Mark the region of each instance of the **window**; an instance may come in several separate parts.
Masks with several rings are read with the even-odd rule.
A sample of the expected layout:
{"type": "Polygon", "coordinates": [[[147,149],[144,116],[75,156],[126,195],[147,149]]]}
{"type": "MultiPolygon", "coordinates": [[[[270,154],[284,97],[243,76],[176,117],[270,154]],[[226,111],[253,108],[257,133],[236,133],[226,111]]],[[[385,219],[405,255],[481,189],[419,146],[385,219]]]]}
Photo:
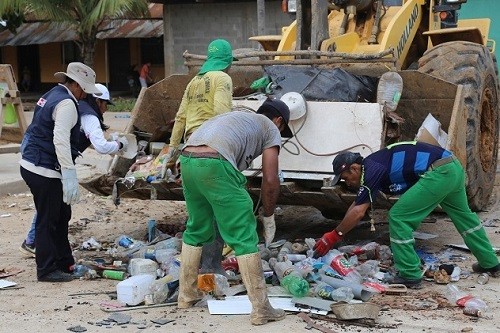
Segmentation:
{"type": "Polygon", "coordinates": [[[163,37],[157,37],[155,38],[144,38],[140,40],[141,58],[143,63],[147,61],[151,62],[151,64],[164,64],[163,51],[163,37]]]}
{"type": "Polygon", "coordinates": [[[67,65],[68,64],[72,62],[80,62],[81,60],[80,54],[80,50],[78,46],[75,42],[70,41],[68,42],[63,42],[62,44],[61,51],[61,55],[62,63],[67,65]]]}

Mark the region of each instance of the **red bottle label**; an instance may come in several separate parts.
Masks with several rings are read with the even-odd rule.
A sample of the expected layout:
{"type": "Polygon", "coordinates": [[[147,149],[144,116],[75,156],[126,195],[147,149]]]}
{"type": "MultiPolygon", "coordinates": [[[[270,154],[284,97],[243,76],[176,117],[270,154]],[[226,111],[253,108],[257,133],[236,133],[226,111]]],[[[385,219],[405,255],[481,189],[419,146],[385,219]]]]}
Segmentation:
{"type": "Polygon", "coordinates": [[[342,255],[336,255],[338,256],[334,257],[330,265],[334,269],[340,274],[344,276],[345,276],[352,271],[353,271],[353,269],[348,260],[342,255]]]}

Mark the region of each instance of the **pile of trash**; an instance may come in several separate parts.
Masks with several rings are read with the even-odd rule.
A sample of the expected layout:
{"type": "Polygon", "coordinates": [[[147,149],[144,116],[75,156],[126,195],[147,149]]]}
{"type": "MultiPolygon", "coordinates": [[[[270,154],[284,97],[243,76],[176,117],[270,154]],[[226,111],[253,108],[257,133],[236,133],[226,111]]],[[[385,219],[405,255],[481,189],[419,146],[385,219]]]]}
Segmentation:
{"type": "MultiPolygon", "coordinates": [[[[333,310],[341,304],[363,304],[374,307],[377,314],[379,307],[369,302],[375,294],[402,295],[408,291],[404,285],[392,285],[388,283],[396,273],[392,266],[392,254],[389,246],[371,242],[360,245],[349,245],[330,250],[327,254],[319,258],[313,258],[314,239],[306,237],[306,240],[293,242],[282,240],[272,243],[269,247],[259,244],[264,276],[270,288],[269,297],[278,296],[282,299],[288,297],[293,311],[301,311],[305,308],[327,311],[333,310]],[[279,287],[278,294],[271,288],[279,287]]],[[[154,228],[160,235],[154,238],[149,230],[148,242],[136,240],[126,235],[117,238],[113,247],[107,250],[107,254],[114,258],[113,264],[109,265],[96,261],[91,262],[80,261],[75,270],[75,275],[85,279],[91,279],[100,277],[121,280],[117,285],[117,301],[125,306],[168,304],[176,304],[178,295],[180,262],[180,254],[182,243],[182,232],[172,236],[161,233],[152,225],[149,229],[154,228]]],[[[237,260],[232,249],[225,247],[221,264],[226,274],[208,273],[198,275],[198,287],[206,296],[196,306],[210,306],[211,301],[229,299],[246,290],[240,278],[237,260]]],[[[440,264],[440,260],[426,253],[420,252],[425,271],[424,279],[441,284],[449,284],[446,296],[450,303],[464,307],[465,301],[460,301],[462,295],[452,283],[460,278],[460,269],[455,264],[440,264]]],[[[476,301],[481,306],[473,311],[468,306],[463,312],[470,315],[482,316],[487,308],[486,304],[476,301]]],[[[366,316],[368,311],[360,315],[366,316]]]]}

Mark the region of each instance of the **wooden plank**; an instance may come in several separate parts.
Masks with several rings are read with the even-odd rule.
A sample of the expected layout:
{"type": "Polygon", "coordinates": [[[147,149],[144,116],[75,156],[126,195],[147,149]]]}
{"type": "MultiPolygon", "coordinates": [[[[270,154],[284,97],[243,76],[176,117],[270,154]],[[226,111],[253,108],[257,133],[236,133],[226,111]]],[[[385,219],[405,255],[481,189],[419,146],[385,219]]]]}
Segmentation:
{"type": "Polygon", "coordinates": [[[8,97],[0,96],[3,97],[1,101],[2,106],[0,110],[0,136],[2,131],[3,123],[3,110],[6,104],[13,104],[16,111],[18,125],[21,131],[21,134],[24,134],[27,128],[27,123],[24,114],[24,109],[20,98],[20,94],[17,85],[12,67],[10,64],[0,64],[0,83],[5,83],[8,89],[4,96],[8,97]]]}

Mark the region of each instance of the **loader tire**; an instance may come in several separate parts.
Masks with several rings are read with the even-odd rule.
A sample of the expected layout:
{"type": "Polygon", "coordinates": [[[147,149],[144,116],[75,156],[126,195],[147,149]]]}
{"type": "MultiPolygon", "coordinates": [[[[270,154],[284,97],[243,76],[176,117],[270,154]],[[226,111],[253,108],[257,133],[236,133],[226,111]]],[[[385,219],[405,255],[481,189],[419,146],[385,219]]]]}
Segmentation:
{"type": "Polygon", "coordinates": [[[426,52],[419,60],[418,71],[425,73],[452,83],[464,85],[465,97],[465,106],[467,110],[466,149],[467,164],[466,169],[467,180],[466,185],[467,196],[470,208],[477,211],[483,209],[488,205],[495,181],[497,163],[499,131],[499,84],[496,60],[485,46],[471,42],[459,41],[440,44],[426,52]]]}

